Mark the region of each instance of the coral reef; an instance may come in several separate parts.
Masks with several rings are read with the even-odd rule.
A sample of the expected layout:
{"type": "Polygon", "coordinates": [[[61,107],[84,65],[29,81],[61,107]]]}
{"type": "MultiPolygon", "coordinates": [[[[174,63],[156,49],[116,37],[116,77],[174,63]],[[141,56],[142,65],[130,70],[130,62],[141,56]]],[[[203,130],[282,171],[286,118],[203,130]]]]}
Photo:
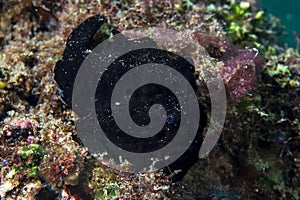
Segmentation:
{"type": "MultiPolygon", "coordinates": [[[[300,85],[300,58],[297,47],[293,48],[284,46],[277,38],[282,32],[282,27],[276,18],[261,10],[252,0],[234,1],[209,0],[205,1],[182,1],[178,0],[166,1],[151,0],[89,1],[35,1],[25,0],[21,1],[4,1],[0,3],[0,46],[2,51],[0,59],[0,199],[299,199],[300,183],[300,163],[299,159],[300,131],[299,95],[300,85]],[[179,30],[190,30],[194,37],[198,39],[199,45],[207,51],[206,61],[221,67],[230,103],[224,131],[217,145],[207,158],[198,161],[187,174],[182,181],[176,182],[172,179],[177,172],[167,175],[160,171],[136,174],[120,172],[109,167],[110,163],[101,162],[101,158],[89,154],[88,149],[82,146],[74,124],[77,117],[61,100],[62,91],[54,80],[54,65],[62,58],[67,39],[73,29],[90,17],[100,14],[111,24],[121,32],[132,28],[158,26],[179,30]]],[[[201,83],[201,71],[197,71],[194,81],[201,83]]],[[[205,100],[200,99],[204,104],[205,111],[209,114],[209,103],[205,100]]],[[[199,91],[205,93],[205,88],[199,87],[199,91]]]]}

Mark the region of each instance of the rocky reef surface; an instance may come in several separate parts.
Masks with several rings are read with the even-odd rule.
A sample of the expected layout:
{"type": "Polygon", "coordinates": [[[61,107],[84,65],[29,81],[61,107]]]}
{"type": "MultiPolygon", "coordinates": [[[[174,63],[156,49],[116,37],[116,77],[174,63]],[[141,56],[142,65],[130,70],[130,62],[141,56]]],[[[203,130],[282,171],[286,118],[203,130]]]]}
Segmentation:
{"type": "MultiPolygon", "coordinates": [[[[0,2],[0,82],[0,199],[232,199],[299,199],[300,183],[300,75],[299,38],[295,38],[298,45],[292,48],[281,43],[278,39],[284,30],[278,19],[260,8],[255,2],[250,0],[238,1],[208,0],[204,1],[176,0],[168,1],[146,0],[54,1],[24,1],[4,1],[0,2]],[[111,163],[107,163],[91,153],[82,145],[74,124],[78,116],[64,102],[62,98],[63,92],[54,79],[54,69],[57,62],[62,59],[68,37],[72,31],[87,19],[96,15],[101,15],[107,19],[109,25],[115,27],[121,32],[134,28],[155,26],[178,30],[189,30],[207,54],[200,59],[220,69],[228,100],[228,110],[222,135],[213,151],[204,159],[199,160],[187,173],[181,181],[175,181],[177,170],[167,174],[161,171],[133,174],[110,168],[111,163]]],[[[209,96],[203,95],[201,101],[209,118],[210,106],[207,100],[209,96]]],[[[201,70],[195,69],[195,83],[201,83],[201,70]]],[[[168,35],[158,35],[157,43],[170,39],[168,35]]],[[[130,163],[124,163],[118,169],[126,169],[130,163]]],[[[199,92],[206,94],[206,89],[199,86],[199,92]]]]}

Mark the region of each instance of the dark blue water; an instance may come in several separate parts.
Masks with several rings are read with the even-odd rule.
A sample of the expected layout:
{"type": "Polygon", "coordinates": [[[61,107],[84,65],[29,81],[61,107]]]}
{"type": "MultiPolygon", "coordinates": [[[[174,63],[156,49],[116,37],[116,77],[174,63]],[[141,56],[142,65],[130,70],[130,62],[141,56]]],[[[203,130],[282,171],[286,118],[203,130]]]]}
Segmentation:
{"type": "Polygon", "coordinates": [[[262,8],[266,9],[267,13],[271,13],[276,16],[279,17],[286,28],[287,35],[282,37],[282,41],[286,42],[287,43],[291,46],[295,46],[296,42],[295,41],[295,36],[293,35],[293,31],[296,31],[300,36],[300,11],[299,13],[300,5],[300,0],[286,0],[288,1],[280,0],[263,0],[262,3],[262,8]]]}

